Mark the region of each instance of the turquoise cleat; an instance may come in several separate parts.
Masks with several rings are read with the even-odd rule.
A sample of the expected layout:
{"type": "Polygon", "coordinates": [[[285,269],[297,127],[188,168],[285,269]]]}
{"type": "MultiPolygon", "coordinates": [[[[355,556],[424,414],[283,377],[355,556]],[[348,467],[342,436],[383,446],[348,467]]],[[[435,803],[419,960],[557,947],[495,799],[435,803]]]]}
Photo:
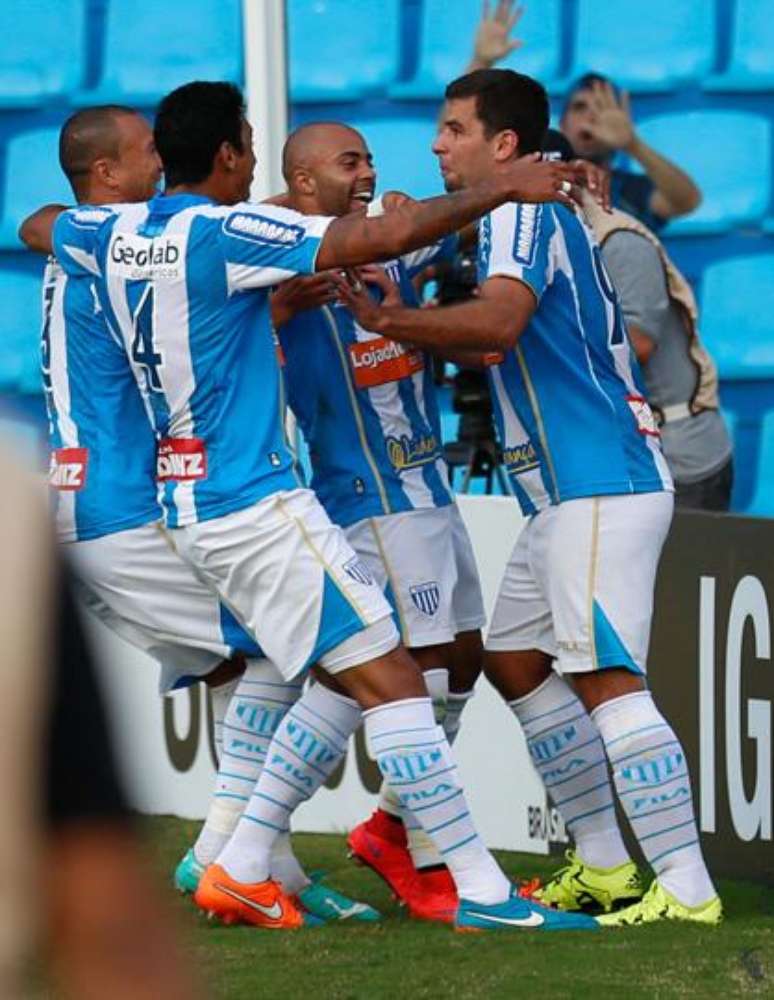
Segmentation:
{"type": "Polygon", "coordinates": [[[200,879],[204,872],[205,867],[196,860],[193,849],[189,849],[177,866],[174,873],[174,883],[179,892],[185,895],[193,894],[198,887],[200,879]]]}
{"type": "Polygon", "coordinates": [[[299,892],[296,897],[307,914],[314,916],[327,923],[338,921],[345,921],[375,923],[381,920],[381,914],[371,906],[351,899],[322,882],[323,872],[311,873],[311,884],[299,892]]]}
{"type": "Polygon", "coordinates": [[[514,886],[508,900],[502,903],[490,905],[482,905],[466,899],[460,900],[455,923],[455,929],[462,932],[473,931],[511,930],[530,931],[598,930],[599,926],[593,918],[584,914],[554,910],[527,899],[521,898],[514,886]]]}

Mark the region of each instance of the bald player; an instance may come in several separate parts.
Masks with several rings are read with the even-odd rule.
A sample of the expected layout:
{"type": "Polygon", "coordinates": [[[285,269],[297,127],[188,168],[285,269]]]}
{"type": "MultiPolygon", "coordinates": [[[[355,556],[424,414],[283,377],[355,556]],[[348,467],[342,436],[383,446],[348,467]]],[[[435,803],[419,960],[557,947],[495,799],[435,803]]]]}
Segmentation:
{"type": "MultiPolygon", "coordinates": [[[[443,455],[438,404],[428,355],[364,331],[335,297],[328,274],[286,283],[274,294],[273,313],[283,349],[288,399],[309,446],[313,475],[311,484],[332,521],[342,526],[350,543],[387,594],[403,641],[421,667],[439,720],[451,744],[457,734],[461,715],[479,671],[484,610],[472,548],[451,491],[443,455]]],[[[306,215],[370,214],[377,177],[367,143],[357,131],[341,123],[323,122],[302,126],[289,137],[282,154],[288,206],[306,215]]],[[[452,921],[457,903],[453,882],[436,848],[385,786],[376,813],[350,833],[349,843],[354,855],[377,871],[416,916],[452,921]]],[[[421,268],[454,255],[458,239],[451,235],[429,247],[383,263],[380,267],[404,301],[417,305],[411,280],[421,268]]]]}

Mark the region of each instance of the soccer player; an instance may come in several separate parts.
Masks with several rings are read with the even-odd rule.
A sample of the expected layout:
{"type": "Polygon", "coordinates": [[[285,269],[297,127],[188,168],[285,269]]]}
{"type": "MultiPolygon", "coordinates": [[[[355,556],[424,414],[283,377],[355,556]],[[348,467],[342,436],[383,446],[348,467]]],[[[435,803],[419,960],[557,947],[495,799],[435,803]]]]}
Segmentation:
{"type": "MultiPolygon", "coordinates": [[[[196,843],[176,871],[175,882],[182,891],[194,891],[202,865],[215,857],[233,828],[234,816],[256,780],[268,744],[283,715],[300,694],[300,682],[286,682],[219,601],[169,545],[159,529],[161,510],[157,498],[156,442],[124,350],[112,336],[97,305],[91,274],[67,276],[53,258],[46,267],[43,299],[42,370],[51,437],[51,480],[56,500],[56,533],[79,577],[82,599],[111,629],[159,661],[162,693],[202,679],[211,689],[221,768],[209,814],[196,843]]],[[[78,213],[79,224],[100,218],[102,203],[135,203],[151,197],[162,173],[149,124],[140,114],[123,106],[101,106],[78,111],[62,126],[59,160],[79,203],[89,206],[78,213]]],[[[358,919],[373,919],[376,911],[350,900],[319,881],[312,884],[296,860],[287,835],[279,838],[272,855],[272,873],[306,910],[325,920],[343,912],[358,919]]],[[[62,209],[49,206],[24,223],[21,236],[36,250],[50,250],[50,225],[62,209]]]]}
{"type": "MultiPolygon", "coordinates": [[[[487,642],[486,674],[522,724],[533,761],[577,845],[568,870],[544,892],[543,900],[578,910],[590,899],[607,910],[628,900],[632,905],[598,918],[605,925],[679,919],[714,924],[721,919],[721,906],[700,851],[684,750],[647,689],[645,675],[656,566],[672,515],[672,486],[653,418],[643,396],[618,303],[590,229],[562,206],[534,206],[512,203],[493,210],[479,227],[480,296],[473,301],[436,311],[383,307],[344,283],[340,292],[363,326],[387,337],[430,349],[442,346],[505,351],[505,361],[489,370],[504,455],[515,493],[529,519],[515,547],[502,580],[487,642]],[[609,766],[621,806],[656,877],[645,896],[616,824],[609,766]]],[[[434,148],[448,189],[457,190],[499,173],[512,160],[541,147],[549,115],[546,92],[537,82],[509,70],[477,71],[450,84],[434,148]]]]}
{"type": "MultiPolygon", "coordinates": [[[[457,647],[472,644],[477,667],[481,661],[480,629],[486,620],[471,544],[451,492],[441,448],[441,433],[431,360],[422,353],[385,340],[358,328],[351,314],[336,301],[329,275],[323,274],[283,283],[273,295],[273,319],[280,336],[289,401],[309,445],[313,474],[311,485],[332,521],[344,527],[346,537],[388,595],[403,641],[421,668],[440,723],[451,745],[458,729],[461,712],[472,693],[469,677],[453,671],[455,635],[463,633],[457,647]]],[[[283,160],[289,207],[306,214],[340,216],[373,208],[376,173],[363,136],[343,124],[324,122],[302,126],[287,139],[283,160]]],[[[354,855],[381,874],[414,915],[452,920],[456,909],[455,886],[436,848],[385,785],[375,815],[351,832],[348,841],[354,855]]],[[[417,304],[410,279],[425,266],[454,252],[456,235],[386,263],[384,270],[412,303],[417,304]]]]}
{"type": "Polygon", "coordinates": [[[399,642],[389,606],[340,530],[333,526],[311,492],[299,487],[283,432],[279,366],[270,324],[268,287],[293,275],[388,258],[430,243],[512,197],[559,198],[574,172],[531,161],[464,192],[396,208],[377,219],[306,216],[281,208],[246,203],[255,161],[241,94],[229,84],[195,83],[178,88],[160,103],[154,130],[167,184],[165,195],[94,224],[67,213],[56,221],[54,247],[67,270],[92,269],[109,324],[119,330],[157,431],[159,455],[170,456],[180,476],[162,484],[168,539],[218,593],[289,681],[315,662],[338,679],[346,697],[315,683],[285,716],[273,738],[250,801],[226,847],[202,877],[194,899],[227,922],[244,921],[260,926],[296,928],[304,916],[270,876],[271,848],[295,807],[322,784],[364,715],[367,740],[384,776],[416,813],[446,859],[460,894],[457,926],[495,929],[592,927],[588,919],[542,908],[520,899],[476,833],[443,731],[437,728],[421,673],[399,642]]]}

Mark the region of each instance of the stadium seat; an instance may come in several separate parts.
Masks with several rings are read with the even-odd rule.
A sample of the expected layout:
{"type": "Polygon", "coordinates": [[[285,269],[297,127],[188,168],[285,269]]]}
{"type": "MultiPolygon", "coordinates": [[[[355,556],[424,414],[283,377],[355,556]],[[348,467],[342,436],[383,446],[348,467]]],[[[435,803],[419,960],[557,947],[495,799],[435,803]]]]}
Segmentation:
{"type": "Polygon", "coordinates": [[[41,319],[41,282],[39,274],[5,268],[0,271],[0,300],[4,304],[0,314],[0,391],[18,390],[35,391],[40,389],[39,364],[39,334],[41,319]]]}
{"type": "Polygon", "coordinates": [[[241,3],[237,0],[188,0],[184,6],[176,3],[138,3],[134,0],[108,0],[102,77],[95,90],[81,92],[73,99],[78,105],[116,101],[142,106],[153,106],[164,94],[184,83],[194,80],[222,80],[241,84],[243,76],[241,3]]]}
{"type": "Polygon", "coordinates": [[[709,91],[741,92],[774,90],[774,20],[771,0],[737,0],[732,6],[732,21],[729,65],[723,73],[710,76],[703,81],[703,87],[709,91]]]}
{"type": "Polygon", "coordinates": [[[724,232],[740,224],[759,222],[767,210],[771,185],[771,126],[766,118],[753,113],[730,111],[692,111],[659,116],[640,122],[637,129],[645,141],[684,168],[695,180],[702,192],[703,200],[698,209],[688,217],[671,222],[666,232],[673,234],[707,234],[724,232]]]}
{"type": "Polygon", "coordinates": [[[21,246],[17,236],[17,229],[22,220],[35,209],[47,203],[73,204],[73,194],[59,166],[58,159],[58,129],[43,129],[19,133],[8,140],[3,187],[3,208],[0,223],[0,248],[17,248],[21,246]]]}
{"type": "Polygon", "coordinates": [[[396,79],[398,71],[401,17],[399,0],[361,0],[356,4],[343,0],[287,0],[290,95],[293,102],[355,101],[365,94],[385,88],[396,79]]]}
{"type": "Polygon", "coordinates": [[[374,165],[377,172],[377,191],[381,192],[392,189],[401,190],[414,197],[426,197],[444,193],[443,183],[438,169],[436,157],[431,153],[431,144],[435,134],[435,119],[410,117],[353,121],[353,125],[362,133],[374,158],[374,165]]]}
{"type": "Polygon", "coordinates": [[[774,410],[765,416],[761,426],[757,475],[754,486],[754,492],[751,499],[744,512],[753,516],[774,517],[774,410]]]}
{"type": "MultiPolygon", "coordinates": [[[[721,380],[774,380],[774,253],[748,256],[739,256],[711,264],[704,271],[701,300],[701,337],[717,363],[721,380]]],[[[774,393],[768,406],[774,411],[774,393]]]]}
{"type": "Polygon", "coordinates": [[[0,6],[0,105],[8,108],[21,107],[34,107],[75,90],[82,85],[85,47],[85,0],[3,0],[0,6]]]}
{"type": "MultiPolygon", "coordinates": [[[[446,0],[424,0],[420,28],[420,51],[416,75],[411,80],[394,84],[389,90],[392,97],[407,99],[441,99],[447,83],[463,73],[469,61],[476,26],[481,16],[481,5],[476,2],[451,4],[446,0]]],[[[540,79],[549,89],[560,68],[561,6],[559,0],[542,0],[526,4],[526,11],[516,30],[516,35],[526,43],[500,64],[504,68],[512,68],[540,79]]]]}
{"type": "Polygon", "coordinates": [[[630,0],[626,4],[616,0],[578,0],[576,46],[571,79],[591,70],[610,76],[619,86],[639,92],[667,91],[684,82],[702,78],[711,68],[714,55],[714,5],[706,0],[630,0]]]}

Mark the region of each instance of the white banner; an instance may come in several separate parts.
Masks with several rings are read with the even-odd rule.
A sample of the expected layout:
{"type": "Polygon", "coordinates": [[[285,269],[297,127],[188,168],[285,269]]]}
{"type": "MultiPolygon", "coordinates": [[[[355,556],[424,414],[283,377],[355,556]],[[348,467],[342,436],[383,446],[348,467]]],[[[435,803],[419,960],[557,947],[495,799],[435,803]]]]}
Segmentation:
{"type": "MultiPolygon", "coordinates": [[[[106,698],[131,800],[141,812],[201,819],[206,812],[214,777],[214,754],[210,742],[207,694],[203,684],[161,699],[156,688],[158,671],[154,662],[95,622],[93,629],[106,698]]],[[[531,765],[517,721],[490,685],[482,677],[464,715],[455,750],[474,817],[489,847],[546,853],[549,840],[565,839],[555,816],[547,810],[543,787],[531,765]]],[[[294,817],[294,830],[318,832],[345,832],[370,814],[377,799],[363,781],[376,788],[374,765],[366,760],[362,736],[354,738],[337,787],[321,789],[294,817]]],[[[479,567],[487,612],[491,612],[502,571],[523,523],[516,501],[506,497],[458,497],[462,514],[470,532],[479,567]]]]}

